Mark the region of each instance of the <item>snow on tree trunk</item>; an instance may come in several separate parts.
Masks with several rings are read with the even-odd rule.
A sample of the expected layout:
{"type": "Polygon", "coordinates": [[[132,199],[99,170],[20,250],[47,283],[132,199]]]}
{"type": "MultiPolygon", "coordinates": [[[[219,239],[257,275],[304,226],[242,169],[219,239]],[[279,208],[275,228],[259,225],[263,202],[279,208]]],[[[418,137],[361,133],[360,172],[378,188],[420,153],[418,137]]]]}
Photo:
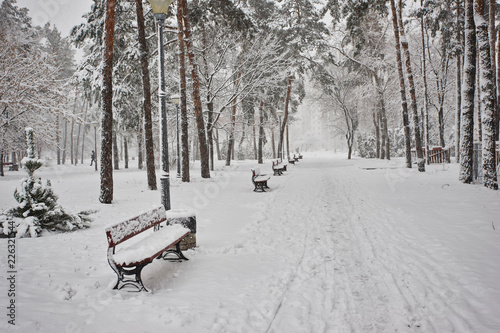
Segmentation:
{"type": "MultiPolygon", "coordinates": [[[[151,110],[151,88],[148,57],[149,55],[145,34],[145,28],[142,1],[140,0],[136,0],[136,7],[137,25],[139,45],[143,87],[143,92],[144,130],[146,154],[146,164],[148,187],[151,190],[157,190],[157,186],[155,168],[154,147],[151,110]]],[[[141,159],[141,167],[142,169],[142,157],[141,159]]]]}
{"type": "Polygon", "coordinates": [[[406,89],[404,79],[403,66],[401,56],[401,50],[398,24],[396,7],[395,6],[395,0],[390,0],[391,10],[392,14],[393,28],[395,38],[396,58],[397,65],[399,78],[402,110],[403,125],[404,129],[405,145],[406,167],[411,168],[412,167],[411,156],[411,143],[409,122],[407,101],[406,98],[406,89]]]}
{"type": "Polygon", "coordinates": [[[473,0],[466,0],[465,7],[465,40],[463,80],[461,96],[462,100],[460,140],[460,167],[459,180],[465,183],[471,183],[473,180],[473,163],[474,119],[474,103],[476,75],[476,41],[475,26],[473,8],[473,0]]]}
{"type": "Polygon", "coordinates": [[[476,25],[477,38],[479,49],[481,80],[481,84],[479,88],[481,92],[481,98],[480,102],[483,108],[482,125],[482,147],[483,169],[483,182],[485,187],[496,190],[498,189],[495,155],[495,128],[494,123],[495,103],[495,86],[494,77],[491,64],[491,60],[488,27],[488,22],[486,19],[485,4],[485,0],[476,0],[474,8],[474,18],[476,25]]]}
{"type": "Polygon", "coordinates": [[[103,52],[102,61],[102,75],[103,79],[101,95],[101,154],[100,159],[101,163],[100,174],[100,193],[99,202],[107,204],[111,203],[113,199],[113,172],[112,157],[113,151],[112,147],[113,143],[113,108],[112,101],[113,97],[112,82],[113,60],[113,53],[115,14],[115,0],[106,0],[106,8],[103,52]]]}

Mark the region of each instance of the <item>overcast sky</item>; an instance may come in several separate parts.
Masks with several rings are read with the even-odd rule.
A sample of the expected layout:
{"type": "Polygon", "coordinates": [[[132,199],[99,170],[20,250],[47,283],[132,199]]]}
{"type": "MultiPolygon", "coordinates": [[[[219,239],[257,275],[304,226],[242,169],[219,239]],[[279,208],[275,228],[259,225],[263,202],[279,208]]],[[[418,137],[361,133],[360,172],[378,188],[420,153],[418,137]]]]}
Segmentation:
{"type": "Polygon", "coordinates": [[[25,7],[29,9],[29,15],[32,19],[34,25],[43,26],[46,22],[50,22],[57,27],[63,37],[68,36],[73,26],[77,25],[83,22],[82,15],[90,11],[91,6],[93,2],[92,0],[18,0],[17,2],[19,7],[25,7]]]}

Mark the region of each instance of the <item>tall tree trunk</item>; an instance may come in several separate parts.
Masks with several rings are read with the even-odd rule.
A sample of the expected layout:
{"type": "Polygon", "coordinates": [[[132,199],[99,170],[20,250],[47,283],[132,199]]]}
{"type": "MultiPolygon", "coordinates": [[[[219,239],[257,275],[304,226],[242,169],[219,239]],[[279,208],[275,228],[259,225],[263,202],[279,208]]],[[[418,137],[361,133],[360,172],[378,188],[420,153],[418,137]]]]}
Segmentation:
{"type": "MultiPolygon", "coordinates": [[[[461,75],[462,69],[462,54],[458,52],[456,60],[456,102],[455,125],[455,154],[456,162],[459,163],[460,162],[461,130],[461,113],[462,105],[461,107],[462,91],[462,79],[461,75]]],[[[456,6],[457,10],[456,21],[457,32],[456,36],[457,42],[462,47],[462,37],[460,19],[460,12],[461,4],[463,0],[456,0],[456,6]]]]}
{"type": "MultiPolygon", "coordinates": [[[[481,87],[481,76],[480,59],[479,54],[476,58],[476,74],[477,100],[478,101],[477,108],[477,122],[473,123],[477,126],[477,141],[482,141],[482,107],[481,103],[482,95],[480,87],[481,87]]],[[[476,49],[479,50],[479,45],[476,39],[476,49]]]]}
{"type": "MultiPolygon", "coordinates": [[[[429,154],[429,123],[428,125],[429,117],[429,106],[428,93],[427,76],[426,59],[426,55],[425,48],[426,50],[425,37],[425,21],[423,15],[420,20],[421,30],[422,57],[422,72],[424,88],[424,101],[423,124],[423,129],[425,150],[425,154],[426,164],[429,164],[428,156],[429,154]]],[[[423,0],[421,0],[420,6],[423,7],[423,0]]]]}
{"type": "Polygon", "coordinates": [[[57,115],[56,124],[56,137],[57,155],[57,165],[60,165],[61,163],[61,132],[60,125],[61,121],[60,118],[60,114],[58,111],[57,115]]]}
{"type": "Polygon", "coordinates": [[[265,101],[261,100],[259,108],[259,130],[258,147],[257,156],[258,164],[263,164],[263,150],[264,130],[264,123],[263,114],[264,102],[265,101]]]}
{"type": "Polygon", "coordinates": [[[278,149],[278,153],[280,158],[283,154],[283,141],[286,127],[288,119],[289,104],[291,95],[292,84],[293,80],[293,76],[289,74],[287,89],[285,100],[285,105],[283,121],[281,125],[279,137],[278,149]]]}
{"type": "MultiPolygon", "coordinates": [[[[497,80],[496,75],[496,54],[495,50],[496,38],[495,19],[496,11],[496,0],[489,0],[489,41],[490,45],[491,65],[492,70],[493,74],[493,80],[496,85],[497,80]]],[[[495,140],[498,140],[498,134],[497,136],[498,126],[497,115],[499,106],[497,101],[497,97],[496,86],[493,93],[495,94],[494,105],[495,105],[493,114],[494,136],[495,140]]]]}
{"type": "Polygon", "coordinates": [[[481,85],[479,88],[482,94],[480,102],[483,110],[482,125],[482,147],[483,169],[483,182],[485,187],[496,190],[498,189],[495,155],[495,128],[494,124],[495,102],[495,83],[491,63],[490,46],[489,42],[487,14],[485,10],[485,0],[476,0],[474,8],[475,12],[477,38],[479,46],[479,50],[481,77],[481,85]]]}
{"type": "Polygon", "coordinates": [[[410,129],[409,124],[408,109],[406,97],[406,89],[404,79],[403,67],[402,63],[401,54],[401,48],[396,7],[395,6],[395,0],[390,0],[391,10],[392,14],[393,28],[395,37],[396,59],[397,63],[400,86],[401,101],[402,107],[402,114],[404,131],[405,139],[405,145],[406,167],[411,168],[412,167],[411,156],[411,148],[410,129]]]}
{"type": "Polygon", "coordinates": [[[411,102],[411,106],[413,118],[415,143],[417,159],[418,170],[421,172],[425,171],[425,163],[422,163],[423,156],[418,111],[416,95],[414,80],[412,72],[411,61],[408,41],[405,35],[403,23],[402,18],[402,0],[399,0],[398,23],[400,31],[401,40],[401,44],[405,60],[407,76],[409,86],[409,90],[411,102]]]}
{"type": "Polygon", "coordinates": [[[236,115],[237,107],[237,99],[238,91],[242,73],[241,70],[238,73],[237,79],[235,83],[232,106],[231,113],[231,126],[229,135],[228,148],[226,159],[226,166],[230,166],[231,160],[235,158],[234,154],[235,138],[236,115]]]}
{"type": "MultiPolygon", "coordinates": [[[[82,132],[82,121],[84,125],[85,123],[86,125],[87,113],[87,109],[88,103],[86,99],[84,98],[82,106],[82,110],[83,118],[79,123],[78,128],[77,138],[76,149],[76,155],[78,155],[78,149],[80,145],[80,135],[82,132]]],[[[81,164],[83,164],[84,150],[84,138],[85,132],[84,127],[83,125],[82,143],[82,147],[81,164]]]]}
{"type": "Polygon", "coordinates": [[[181,166],[182,182],[190,182],[190,172],[189,165],[190,167],[189,152],[189,139],[188,134],[189,126],[187,110],[187,101],[186,90],[187,92],[186,73],[185,46],[184,37],[183,8],[180,0],[179,0],[177,7],[177,16],[178,30],[177,34],[178,42],[179,78],[180,110],[181,144],[181,160],[182,158],[181,166]]]}
{"type": "Polygon", "coordinates": [[[137,147],[138,165],[138,169],[141,170],[143,169],[143,139],[144,141],[143,132],[143,115],[141,115],[139,125],[137,131],[137,147]]]}
{"type": "Polygon", "coordinates": [[[106,9],[104,39],[102,75],[103,81],[101,95],[101,151],[100,162],[101,160],[100,183],[100,195],[99,199],[101,203],[110,204],[113,199],[113,171],[112,160],[113,120],[113,90],[112,82],[113,60],[114,27],[115,21],[115,0],[106,0],[106,9]]]}
{"type": "Polygon", "coordinates": [[[63,132],[63,139],[62,158],[62,164],[64,165],[66,161],[67,142],[68,122],[66,117],[63,118],[64,123],[63,132]]]}
{"type": "Polygon", "coordinates": [[[193,88],[193,98],[196,122],[198,132],[201,169],[201,174],[202,178],[210,178],[209,157],[209,153],[207,141],[200,94],[200,85],[198,71],[198,67],[196,63],[193,47],[191,34],[190,23],[188,17],[188,8],[186,0],[178,0],[182,3],[184,30],[185,44],[191,68],[191,73],[193,88]]]}
{"type": "Polygon", "coordinates": [[[463,77],[461,111],[461,128],[460,132],[461,136],[460,141],[460,167],[459,180],[465,183],[471,183],[473,180],[473,153],[474,131],[474,106],[476,74],[476,38],[474,16],[474,0],[466,0],[465,5],[465,27],[464,72],[463,77]]]}
{"type": "Polygon", "coordinates": [[[377,109],[375,109],[372,114],[373,122],[375,131],[376,151],[376,159],[381,158],[381,151],[380,132],[380,125],[379,127],[380,119],[380,114],[377,109]]]}
{"type": "Polygon", "coordinates": [[[495,139],[498,140],[500,139],[500,29],[498,29],[498,33],[496,43],[496,78],[497,98],[496,109],[494,121],[495,127],[495,139]]]}
{"type": "Polygon", "coordinates": [[[255,116],[252,123],[252,135],[253,139],[254,155],[254,159],[256,160],[258,159],[257,144],[256,131],[255,120],[255,116]]]}
{"type": "Polygon", "coordinates": [[[207,140],[209,152],[209,156],[210,170],[213,171],[214,169],[214,155],[213,132],[215,119],[214,118],[214,104],[211,93],[211,80],[209,73],[209,69],[207,59],[206,51],[208,48],[205,25],[202,19],[200,23],[201,27],[201,34],[202,36],[201,40],[203,45],[201,51],[203,62],[203,74],[207,83],[206,95],[207,107],[208,111],[207,120],[207,140]]]}
{"type": "MultiPolygon", "coordinates": [[[[151,190],[157,190],[154,149],[153,132],[152,128],[151,93],[151,89],[149,67],[148,57],[149,55],[145,32],[144,16],[143,11],[142,0],[135,0],[136,4],[136,9],[138,37],[140,53],[140,57],[143,86],[143,94],[144,128],[146,155],[146,164],[148,187],[151,190]]],[[[142,168],[142,157],[141,155],[140,168],[142,168]]]]}
{"type": "Polygon", "coordinates": [[[287,122],[286,129],[286,141],[287,155],[287,159],[291,156],[290,152],[289,143],[289,126],[287,122]]]}
{"type": "Polygon", "coordinates": [[[74,147],[74,130],[75,116],[74,113],[71,122],[70,141],[70,147],[71,163],[72,165],[76,165],[76,155],[74,147]]]}
{"type": "Polygon", "coordinates": [[[124,168],[127,169],[128,169],[129,165],[128,166],[129,162],[128,145],[127,137],[125,135],[123,139],[124,145],[124,168]]]}
{"type": "Polygon", "coordinates": [[[276,151],[275,139],[274,130],[275,129],[271,128],[271,137],[272,147],[273,159],[276,159],[277,158],[276,151]]]}
{"type": "Polygon", "coordinates": [[[114,168],[115,170],[119,170],[119,157],[117,139],[117,132],[115,131],[113,131],[113,154],[114,168]]]}

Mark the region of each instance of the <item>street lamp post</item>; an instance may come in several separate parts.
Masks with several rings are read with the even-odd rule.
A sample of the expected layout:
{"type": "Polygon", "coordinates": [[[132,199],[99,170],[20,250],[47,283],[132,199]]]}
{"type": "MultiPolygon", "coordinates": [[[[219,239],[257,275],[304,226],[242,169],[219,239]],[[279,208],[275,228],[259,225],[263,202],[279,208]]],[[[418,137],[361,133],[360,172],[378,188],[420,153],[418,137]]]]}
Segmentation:
{"type": "Polygon", "coordinates": [[[280,140],[279,145],[280,149],[278,153],[281,159],[281,162],[283,159],[283,139],[281,134],[282,128],[282,124],[281,120],[283,115],[284,115],[284,111],[280,110],[279,109],[276,113],[279,119],[279,138],[280,140]]]}
{"type": "Polygon", "coordinates": [[[160,180],[161,192],[161,202],[166,210],[170,210],[170,187],[168,151],[167,121],[166,116],[166,99],[165,86],[164,63],[163,32],[163,26],[165,21],[169,5],[175,0],[148,0],[152,7],[154,15],[158,28],[158,44],[159,66],[159,97],[160,101],[159,105],[160,121],[161,170],[160,180]]]}
{"type": "Polygon", "coordinates": [[[177,159],[177,178],[181,178],[180,163],[180,149],[179,136],[180,138],[179,131],[179,113],[180,95],[176,94],[170,97],[172,101],[176,106],[176,129],[177,159]]]}

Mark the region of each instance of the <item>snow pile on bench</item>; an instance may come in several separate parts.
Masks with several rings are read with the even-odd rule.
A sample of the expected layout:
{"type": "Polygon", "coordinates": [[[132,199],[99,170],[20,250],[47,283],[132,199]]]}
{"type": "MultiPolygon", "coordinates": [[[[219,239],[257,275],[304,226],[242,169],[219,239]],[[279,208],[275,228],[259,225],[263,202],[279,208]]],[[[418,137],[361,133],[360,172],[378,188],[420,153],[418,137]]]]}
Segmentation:
{"type": "Polygon", "coordinates": [[[122,248],[115,254],[113,258],[117,265],[122,266],[128,266],[143,261],[144,259],[161,252],[165,249],[165,244],[174,244],[187,233],[191,231],[179,224],[169,226],[165,226],[143,239],[126,248],[122,248]]]}

